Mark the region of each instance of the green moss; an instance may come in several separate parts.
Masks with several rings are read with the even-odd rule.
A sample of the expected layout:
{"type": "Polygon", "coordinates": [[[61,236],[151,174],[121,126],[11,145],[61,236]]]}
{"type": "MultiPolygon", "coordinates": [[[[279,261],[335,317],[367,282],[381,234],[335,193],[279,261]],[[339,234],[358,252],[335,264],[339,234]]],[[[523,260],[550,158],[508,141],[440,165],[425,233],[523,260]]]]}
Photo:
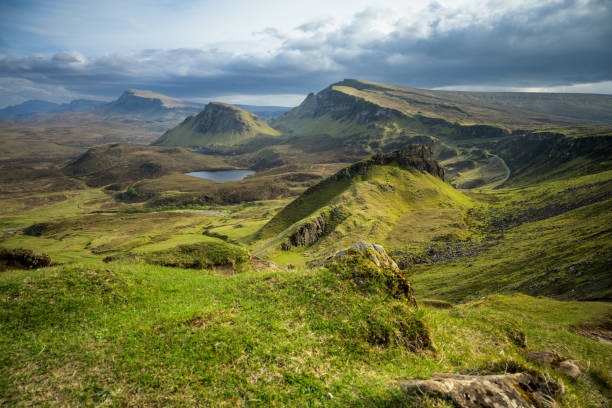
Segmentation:
{"type": "Polygon", "coordinates": [[[416,300],[410,283],[401,271],[378,267],[371,261],[369,256],[365,255],[354,249],[349,249],[346,256],[335,260],[328,266],[329,270],[337,274],[339,278],[351,282],[358,289],[367,293],[376,293],[384,295],[390,295],[397,299],[404,300],[408,305],[416,306],[416,300]]]}

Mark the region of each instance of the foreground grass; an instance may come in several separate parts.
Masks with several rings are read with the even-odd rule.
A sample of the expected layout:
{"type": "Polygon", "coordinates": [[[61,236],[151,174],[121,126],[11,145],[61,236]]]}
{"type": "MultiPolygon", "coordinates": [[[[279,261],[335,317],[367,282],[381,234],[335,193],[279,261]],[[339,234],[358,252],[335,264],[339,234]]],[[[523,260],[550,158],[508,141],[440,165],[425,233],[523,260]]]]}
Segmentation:
{"type": "MultiPolygon", "coordinates": [[[[431,333],[436,350],[413,352],[402,346],[392,326],[390,340],[383,344],[371,341],[372,327],[383,327],[407,309],[398,301],[378,293],[364,293],[325,269],[255,273],[221,276],[209,272],[141,265],[101,264],[94,262],[29,271],[10,271],[0,274],[0,405],[100,406],[202,405],[209,406],[309,406],[327,405],[386,406],[402,403],[395,380],[410,377],[426,378],[437,372],[474,372],[497,360],[496,371],[511,366],[530,367],[523,358],[524,350],[516,341],[516,332],[524,333],[528,349],[554,348],[564,355],[585,361],[600,372],[608,373],[612,363],[610,346],[575,335],[568,325],[612,311],[610,304],[563,302],[522,296],[498,296],[446,310],[422,308],[415,316],[424,321],[431,333]]],[[[576,382],[551,372],[569,388],[561,407],[591,406],[605,402],[605,397],[587,373],[576,382]]]]}

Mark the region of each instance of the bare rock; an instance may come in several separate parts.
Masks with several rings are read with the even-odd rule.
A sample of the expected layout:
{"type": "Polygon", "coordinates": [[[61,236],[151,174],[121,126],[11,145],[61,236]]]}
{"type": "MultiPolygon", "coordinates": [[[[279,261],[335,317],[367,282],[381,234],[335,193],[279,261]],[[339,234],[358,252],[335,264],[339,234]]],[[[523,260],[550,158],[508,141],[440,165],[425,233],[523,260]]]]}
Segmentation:
{"type": "Polygon", "coordinates": [[[524,357],[529,361],[546,367],[557,366],[562,359],[558,353],[553,350],[545,350],[543,351],[527,352],[524,357]]]}
{"type": "Polygon", "coordinates": [[[576,380],[581,374],[581,370],[578,361],[572,360],[565,360],[561,362],[557,368],[558,371],[576,380]]]}
{"type": "Polygon", "coordinates": [[[553,381],[525,373],[518,373],[514,374],[494,375],[475,375],[437,374],[428,380],[409,380],[399,383],[404,393],[421,395],[445,399],[450,401],[458,407],[463,408],[553,408],[557,407],[555,399],[560,392],[559,386],[553,381]]]}
{"type": "Polygon", "coordinates": [[[258,257],[253,256],[250,261],[251,267],[257,271],[264,270],[280,271],[283,270],[281,267],[274,263],[269,261],[264,260],[258,257]]]}

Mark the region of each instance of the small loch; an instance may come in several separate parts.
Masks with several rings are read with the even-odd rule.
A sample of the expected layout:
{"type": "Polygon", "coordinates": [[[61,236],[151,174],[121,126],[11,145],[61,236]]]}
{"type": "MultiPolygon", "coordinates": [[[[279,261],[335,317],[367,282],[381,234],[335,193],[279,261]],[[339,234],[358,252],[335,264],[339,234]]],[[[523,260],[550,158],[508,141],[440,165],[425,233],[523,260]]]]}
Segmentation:
{"type": "Polygon", "coordinates": [[[184,173],[187,175],[191,176],[210,180],[216,182],[222,182],[237,181],[241,180],[250,175],[255,174],[255,171],[249,170],[220,170],[216,171],[203,171],[184,173]]]}

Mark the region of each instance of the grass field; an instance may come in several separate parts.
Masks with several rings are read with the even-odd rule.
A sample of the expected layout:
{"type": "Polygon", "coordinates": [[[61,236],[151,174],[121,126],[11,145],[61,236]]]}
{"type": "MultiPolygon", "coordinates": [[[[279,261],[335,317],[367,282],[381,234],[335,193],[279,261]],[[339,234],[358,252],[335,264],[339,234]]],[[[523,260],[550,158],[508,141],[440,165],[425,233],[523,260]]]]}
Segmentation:
{"type": "Polygon", "coordinates": [[[369,322],[376,316],[389,324],[388,313],[408,313],[397,302],[376,294],[364,294],[326,270],[301,270],[221,276],[201,271],[137,265],[108,265],[92,261],[28,272],[16,271],[0,274],[1,307],[0,366],[0,402],[10,405],[46,404],[55,406],[116,405],[143,406],[147,405],[280,406],[291,404],[322,406],[393,406],[403,401],[396,382],[407,377],[426,378],[436,372],[470,372],[477,370],[503,371],[509,367],[525,367],[543,370],[524,361],[524,349],[510,340],[511,329],[524,333],[528,349],[558,349],[562,355],[586,361],[591,368],[577,381],[549,372],[568,387],[561,407],[589,406],[603,403],[607,389],[597,383],[598,373],[607,371],[612,363],[609,346],[575,334],[569,325],[611,312],[612,308],[606,303],[561,302],[524,296],[495,296],[442,311],[424,306],[417,314],[429,330],[435,348],[415,353],[393,342],[373,345],[368,339],[369,322]]]}

